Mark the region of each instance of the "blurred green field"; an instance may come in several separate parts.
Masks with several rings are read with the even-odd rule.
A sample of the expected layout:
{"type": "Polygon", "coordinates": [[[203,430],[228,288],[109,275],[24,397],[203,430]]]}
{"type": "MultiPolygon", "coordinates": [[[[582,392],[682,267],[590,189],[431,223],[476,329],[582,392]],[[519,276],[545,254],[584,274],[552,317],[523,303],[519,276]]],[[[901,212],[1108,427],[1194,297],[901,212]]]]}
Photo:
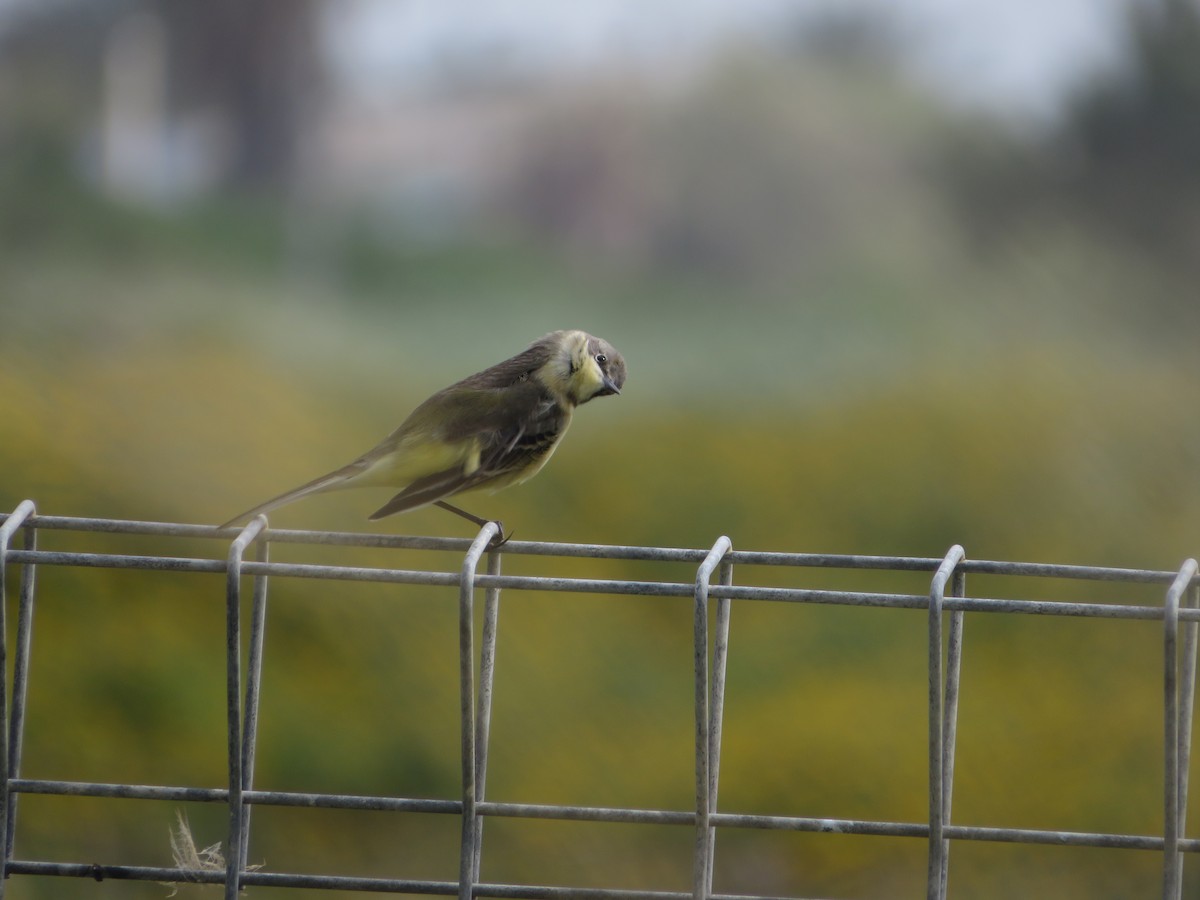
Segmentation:
{"type": "MultiPolygon", "coordinates": [[[[837,395],[782,383],[743,402],[712,371],[748,345],[621,332],[602,331],[631,351],[627,395],[583,408],[554,462],[529,485],[467,504],[531,539],[704,547],[724,532],[743,549],[934,555],[961,541],[973,557],[1170,568],[1195,551],[1197,423],[1179,405],[1198,385],[1179,365],[1131,354],[1117,367],[1077,344],[1022,346],[973,360],[952,349],[913,365],[902,380],[862,381],[837,395]],[[707,383],[698,391],[660,389],[648,352],[670,353],[707,383]]],[[[80,311],[81,335],[7,345],[0,392],[5,508],[31,496],[43,513],[216,523],[249,503],[342,462],[383,435],[425,391],[456,376],[431,362],[434,338],[413,339],[398,311],[381,339],[379,324],[334,333],[288,306],[238,311],[236,298],[257,286],[224,275],[231,330],[152,323],[105,335],[94,311],[80,311]]],[[[1160,829],[1161,640],[1154,624],[981,618],[970,619],[954,818],[963,823],[1155,834],[1160,829]]],[[[921,821],[925,816],[924,617],[915,612],[737,607],[721,797],[726,810],[921,821]]],[[[511,594],[504,602],[490,796],[509,800],[677,808],[690,806],[690,612],[685,602],[511,594]]],[[[219,577],[49,569],[41,571],[25,773],[29,777],[214,785],[223,783],[222,588],[219,577]]],[[[457,768],[454,602],[450,591],[279,582],[273,586],[258,785],[267,788],[454,797],[457,768]]],[[[503,822],[488,826],[489,879],[684,890],[688,875],[688,836],[670,830],[503,822]]],[[[253,858],[271,869],[453,878],[456,827],[426,818],[265,810],[257,813],[253,858]]],[[[872,897],[919,892],[925,851],[920,841],[723,833],[717,883],[731,889],[872,897]]],[[[1158,883],[1154,854],[956,845],[951,880],[967,896],[1143,896],[1158,883]]],[[[166,865],[172,807],[23,797],[17,851],[35,857],[166,865]]],[[[380,496],[354,492],[315,499],[274,515],[276,525],[359,530],[380,496]]],[[[26,290],[51,290],[36,279],[72,278],[125,298],[155,286],[125,272],[104,283],[96,269],[31,275],[26,290]]],[[[798,571],[783,583],[921,592],[921,583],[798,571]]],[[[386,531],[468,535],[454,518],[430,509],[381,523],[386,531]]],[[[276,558],[403,566],[420,563],[368,553],[276,547],[276,558]]],[[[690,580],[688,572],[582,562],[561,567],[569,574],[690,580]]],[[[175,541],[91,537],[88,547],[175,554],[175,541]]],[[[80,886],[20,880],[17,897],[88,896],[80,886]]],[[[222,838],[219,810],[191,809],[200,842],[222,838]]],[[[1086,598],[1081,588],[1050,584],[1037,596],[1086,598]]],[[[119,885],[109,896],[157,896],[155,886],[119,885]]],[[[540,571],[536,559],[508,561],[509,571],[540,571]]],[[[43,547],[72,545],[66,535],[43,534],[43,547]]],[[[199,295],[214,282],[198,271],[190,288],[199,295]]],[[[476,335],[469,343],[483,361],[492,347],[476,335]]]]}

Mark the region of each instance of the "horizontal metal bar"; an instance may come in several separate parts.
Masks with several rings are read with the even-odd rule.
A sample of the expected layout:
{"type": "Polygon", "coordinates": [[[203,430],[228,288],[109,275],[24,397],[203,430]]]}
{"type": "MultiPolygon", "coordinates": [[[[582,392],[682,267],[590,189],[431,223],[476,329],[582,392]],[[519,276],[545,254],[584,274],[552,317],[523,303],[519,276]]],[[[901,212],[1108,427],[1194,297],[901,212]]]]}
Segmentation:
{"type": "MultiPolygon", "coordinates": [[[[318,544],[388,549],[441,550],[463,554],[470,546],[474,538],[450,538],[354,532],[335,532],[285,529],[268,529],[265,533],[266,540],[279,543],[318,544]]],[[[204,525],[76,517],[36,516],[28,522],[32,527],[54,530],[216,539],[229,542],[241,531],[240,527],[221,528],[204,525]]],[[[704,558],[706,551],[696,549],[522,541],[512,540],[505,543],[505,553],[549,556],[603,558],[635,560],[693,562],[704,558]]],[[[11,514],[0,512],[0,524],[11,514]]]]}
{"type": "MultiPolygon", "coordinates": [[[[1123,619],[1162,620],[1162,606],[1058,601],[957,597],[945,599],[943,607],[947,610],[1123,619]]],[[[691,597],[695,585],[682,583],[478,574],[473,581],[477,587],[526,590],[666,597],[691,597]]],[[[897,608],[928,609],[928,595],[823,590],[737,585],[714,585],[709,594],[715,598],[897,608]]],[[[122,555],[41,550],[11,550],[8,554],[9,562],[55,566],[74,566],[224,574],[227,562],[218,559],[122,555]]],[[[459,574],[449,572],[246,561],[242,567],[243,574],[363,582],[458,586],[459,574]]],[[[1181,621],[1200,621],[1200,610],[1189,608],[1180,611],[1181,621]]]]}
{"type": "Polygon", "coordinates": [[[13,561],[25,564],[90,568],[117,568],[122,569],[225,574],[228,565],[224,559],[96,553],[42,550],[15,551],[8,557],[13,561]]]}
{"type": "Polygon", "coordinates": [[[12,779],[9,788],[15,793],[58,796],[210,802],[227,802],[228,789],[170,786],[160,786],[64,781],[36,779],[12,779]]]}
{"type": "MultiPolygon", "coordinates": [[[[695,811],[571,806],[480,801],[475,808],[480,815],[494,817],[657,825],[692,826],[695,822],[695,811]]],[[[710,818],[712,825],[728,828],[775,830],[837,834],[928,838],[928,824],[846,819],[724,813],[713,813],[710,818]]],[[[246,803],[269,806],[367,810],[458,815],[463,807],[460,800],[328,794],[254,790],[243,793],[246,803]]],[[[945,837],[960,840],[1163,851],[1163,837],[1120,834],[950,825],[945,828],[945,837]]],[[[13,793],[226,803],[228,789],[216,789],[19,779],[12,782],[13,793]]],[[[1200,839],[1185,839],[1180,842],[1181,851],[1200,853],[1200,839]]]]}
{"type": "MultiPolygon", "coordinates": [[[[15,874],[88,878],[96,881],[115,880],[157,881],[161,883],[224,884],[226,876],[224,870],[202,870],[178,868],[14,860],[9,863],[8,874],[15,874]]],[[[455,893],[455,884],[450,882],[280,873],[247,870],[240,877],[243,887],[253,885],[360,891],[443,895],[455,893]]]]}
{"type": "MultiPolygon", "coordinates": [[[[21,779],[11,781],[11,791],[22,794],[127,799],[183,801],[226,803],[228,796],[228,789],[21,779]]],[[[258,805],[429,813],[459,815],[463,806],[460,800],[250,790],[243,793],[245,802],[258,805]]],[[[499,817],[680,825],[694,824],[694,812],[617,808],[608,808],[488,802],[477,803],[480,814],[499,817]]]]}
{"type": "MultiPolygon", "coordinates": [[[[241,878],[243,886],[266,886],[366,892],[441,895],[456,895],[458,882],[283,873],[246,871],[241,878]]],[[[175,883],[221,884],[224,880],[224,872],[141,866],[112,866],[95,864],[19,860],[9,863],[9,874],[77,877],[98,880],[139,880],[175,883]]],[[[512,900],[689,900],[691,893],[664,891],[647,891],[485,883],[474,885],[473,897],[508,898],[512,900]]],[[[798,900],[764,895],[711,894],[712,900],[798,900]]]]}
{"type": "MultiPolygon", "coordinates": [[[[1162,837],[1095,832],[1083,832],[949,825],[944,828],[945,837],[957,840],[1087,847],[1157,851],[1161,852],[1163,845],[1162,837]]],[[[733,814],[723,814],[712,816],[713,823],[719,826],[836,834],[927,838],[929,829],[926,824],[875,821],[733,814]]],[[[1200,852],[1200,838],[1180,842],[1186,852],[1200,852]]]]}
{"type": "MultiPolygon", "coordinates": [[[[1061,831],[953,825],[946,825],[942,832],[948,839],[990,842],[1017,843],[1157,851],[1163,851],[1162,837],[1108,833],[1061,831]]],[[[835,834],[928,838],[928,824],[892,822],[718,813],[712,816],[713,824],[729,828],[749,828],[835,834]]],[[[1181,840],[1181,847],[1187,852],[1200,852],[1200,839],[1181,840]]]]}
{"type": "Polygon", "coordinates": [[[549,819],[553,820],[662,825],[694,825],[696,814],[692,811],[661,810],[625,808],[568,806],[481,801],[477,806],[477,811],[482,815],[507,818],[549,819]]]}
{"type": "MultiPolygon", "coordinates": [[[[1102,848],[1110,849],[1143,850],[1161,852],[1163,848],[1163,838],[1154,836],[1107,833],[1077,832],[1010,828],[950,825],[944,829],[945,837],[959,840],[1102,848]]],[[[1189,852],[1200,852],[1200,839],[1190,839],[1179,843],[1182,851],[1189,852]]]]}
{"type": "Polygon", "coordinates": [[[243,792],[243,798],[247,803],[273,806],[362,810],[460,815],[462,807],[461,800],[426,798],[401,798],[385,796],[316,794],[297,792],[252,790],[243,792]]]}
{"type": "MultiPolygon", "coordinates": [[[[14,793],[61,796],[81,796],[118,799],[163,800],[181,802],[207,802],[226,803],[229,789],[57,781],[26,779],[13,779],[10,788],[14,793]]],[[[461,802],[457,800],[410,798],[364,795],[320,794],[314,793],[252,790],[243,792],[245,803],[274,806],[455,814],[461,813],[461,802]]]]}
{"type": "MultiPolygon", "coordinates": [[[[960,567],[970,573],[1147,584],[1171,584],[1177,571],[967,559],[960,567]]],[[[727,554],[731,564],[924,572],[935,572],[942,558],[795,553],[735,550],[727,554]]],[[[663,548],[621,545],[578,544],[511,540],[503,546],[506,554],[697,563],[702,562],[709,550],[700,548],[663,548]]],[[[268,529],[264,535],[271,542],[368,547],[390,549],[440,550],[462,554],[469,548],[472,538],[448,538],[371,533],[268,529]]],[[[36,515],[27,524],[38,529],[153,535],[231,540],[242,530],[205,525],[95,518],[36,515]]],[[[10,513],[0,513],[0,524],[9,518],[10,513]]]]}

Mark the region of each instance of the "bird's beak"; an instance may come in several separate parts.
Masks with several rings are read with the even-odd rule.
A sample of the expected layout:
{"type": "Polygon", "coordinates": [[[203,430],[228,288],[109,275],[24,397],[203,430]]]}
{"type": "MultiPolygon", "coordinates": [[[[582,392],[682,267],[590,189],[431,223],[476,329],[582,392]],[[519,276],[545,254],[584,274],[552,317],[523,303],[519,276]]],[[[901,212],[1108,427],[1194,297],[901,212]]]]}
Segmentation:
{"type": "Polygon", "coordinates": [[[612,379],[608,375],[604,375],[602,388],[597,392],[597,396],[616,395],[620,395],[620,389],[612,379]]]}

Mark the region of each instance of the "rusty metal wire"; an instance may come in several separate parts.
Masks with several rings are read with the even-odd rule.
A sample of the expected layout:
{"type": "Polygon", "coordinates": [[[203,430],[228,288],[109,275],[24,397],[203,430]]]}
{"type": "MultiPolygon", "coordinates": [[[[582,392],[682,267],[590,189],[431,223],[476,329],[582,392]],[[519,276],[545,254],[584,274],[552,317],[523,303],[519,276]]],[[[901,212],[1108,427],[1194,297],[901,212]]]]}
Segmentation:
{"type": "Polygon", "coordinates": [[[722,536],[709,550],[513,541],[492,549],[498,528],[489,522],[473,540],[269,529],[263,516],[240,528],[38,515],[31,501],[0,517],[0,715],[5,752],[0,752],[0,847],[4,851],[0,899],[13,876],[50,876],[223,884],[227,900],[252,885],[317,889],[550,900],[751,900],[751,896],[712,893],[718,831],[731,828],[887,836],[924,840],[928,844],[927,898],[945,900],[952,843],[982,841],[1154,851],[1162,854],[1162,897],[1180,899],[1184,854],[1200,852],[1200,839],[1186,837],[1185,825],[1200,609],[1200,576],[1196,560],[1188,559],[1177,572],[972,560],[956,545],[942,559],[740,551],[722,536]],[[1161,836],[955,825],[951,819],[958,706],[965,619],[977,612],[1163,621],[1163,826],[1161,836]],[[922,609],[928,613],[929,817],[926,823],[761,815],[717,811],[731,601],[922,609]],[[694,604],[695,809],[667,810],[491,802],[485,796],[499,598],[505,589],[663,597],[691,597],[694,604]],[[254,790],[253,784],[268,579],[278,577],[457,587],[459,595],[461,794],[452,800],[254,790]],[[226,591],[226,684],[228,787],[211,788],[24,779],[20,775],[37,570],[43,565],[225,574],[226,591]],[[656,824],[695,830],[691,892],[650,891],[481,883],[484,820],[491,817],[656,824]],[[23,794],[207,802],[228,808],[225,872],[15,858],[18,797],[23,794]],[[422,812],[461,818],[460,866],[457,882],[267,872],[246,866],[254,806],[422,812]],[[1163,586],[1163,603],[1146,605],[977,597],[967,595],[967,579],[972,573],[1163,586]],[[741,565],[927,573],[930,587],[924,595],[735,585],[734,568],[741,565]],[[697,570],[693,583],[503,575],[500,562],[509,555],[693,564],[697,570]],[[302,544],[444,551],[461,555],[458,571],[271,562],[270,544],[302,544]],[[221,540],[228,547],[223,558],[40,550],[36,541],[41,530],[221,540]],[[9,634],[6,570],[21,567],[15,636],[9,634]],[[477,589],[485,590],[481,646],[476,647],[474,602],[477,589]],[[246,581],[250,581],[250,635],[241,634],[246,581]],[[10,642],[15,651],[8,683],[10,642]],[[24,546],[12,546],[19,531],[24,546]]]}

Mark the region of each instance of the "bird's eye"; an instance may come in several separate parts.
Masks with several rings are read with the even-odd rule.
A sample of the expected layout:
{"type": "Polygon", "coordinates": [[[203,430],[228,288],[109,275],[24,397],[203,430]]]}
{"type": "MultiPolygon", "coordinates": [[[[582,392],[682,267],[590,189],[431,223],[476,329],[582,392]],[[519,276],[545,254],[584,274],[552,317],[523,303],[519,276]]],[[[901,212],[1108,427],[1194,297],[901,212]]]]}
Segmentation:
{"type": "Polygon", "coordinates": [[[601,365],[606,364],[608,360],[606,355],[602,353],[598,353],[595,357],[596,362],[601,365]]]}

